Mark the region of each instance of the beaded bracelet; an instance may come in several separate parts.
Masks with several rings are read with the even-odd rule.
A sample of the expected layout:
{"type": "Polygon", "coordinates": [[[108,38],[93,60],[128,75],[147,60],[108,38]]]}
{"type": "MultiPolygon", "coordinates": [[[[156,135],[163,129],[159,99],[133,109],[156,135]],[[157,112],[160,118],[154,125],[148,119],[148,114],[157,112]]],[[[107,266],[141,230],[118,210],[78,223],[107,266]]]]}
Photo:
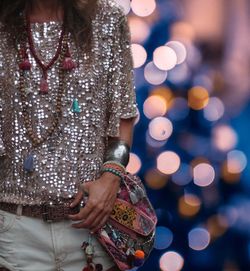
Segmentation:
{"type": "Polygon", "coordinates": [[[108,172],[112,173],[117,176],[121,178],[122,180],[123,178],[123,176],[121,172],[112,168],[110,168],[106,167],[108,168],[104,168],[103,167],[102,172],[108,172]]]}
{"type": "Polygon", "coordinates": [[[124,173],[126,173],[126,169],[122,164],[118,162],[113,160],[108,160],[110,161],[106,161],[103,165],[103,166],[108,165],[109,165],[113,164],[118,166],[123,169],[124,173]]]}

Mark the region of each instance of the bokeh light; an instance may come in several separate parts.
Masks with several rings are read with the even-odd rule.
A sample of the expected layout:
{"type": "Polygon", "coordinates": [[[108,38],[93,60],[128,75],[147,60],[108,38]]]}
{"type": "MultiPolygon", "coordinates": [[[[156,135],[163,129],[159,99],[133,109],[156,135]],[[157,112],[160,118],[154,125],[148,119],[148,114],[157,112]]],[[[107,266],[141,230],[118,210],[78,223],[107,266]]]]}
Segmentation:
{"type": "Polygon", "coordinates": [[[200,163],[193,168],[193,179],[195,184],[202,187],[210,185],[214,180],[215,178],[215,171],[213,167],[209,164],[205,163],[200,163]]]}
{"type": "Polygon", "coordinates": [[[153,13],[156,7],[156,3],[155,0],[132,0],[131,3],[131,7],[133,12],[138,16],[139,16],[143,17],[148,16],[153,13]]]}
{"type": "Polygon", "coordinates": [[[166,152],[162,152],[157,158],[157,169],[161,172],[165,174],[172,174],[176,172],[179,169],[180,165],[180,158],[175,152],[169,151],[164,151],[166,152]]]}
{"type": "Polygon", "coordinates": [[[186,217],[191,217],[195,215],[199,212],[201,205],[201,200],[194,194],[186,194],[180,198],[178,204],[178,210],[181,216],[186,217]]]}
{"type": "Polygon", "coordinates": [[[167,104],[164,98],[160,96],[156,95],[151,95],[153,96],[149,96],[145,101],[143,105],[143,111],[146,117],[150,119],[152,119],[152,118],[165,115],[167,111],[167,104]]]}
{"type": "Polygon", "coordinates": [[[139,157],[135,154],[131,152],[130,151],[130,156],[128,166],[127,164],[126,170],[132,174],[135,174],[140,170],[141,166],[141,161],[139,157]]]}
{"type": "Polygon", "coordinates": [[[146,61],[147,57],[147,53],[145,49],[142,45],[138,44],[131,44],[131,49],[133,57],[134,68],[138,68],[142,66],[146,61]]]}
{"type": "Polygon", "coordinates": [[[187,51],[184,44],[178,41],[170,41],[166,43],[166,47],[167,46],[171,48],[175,51],[177,58],[177,64],[179,64],[183,63],[186,59],[187,55],[187,51]]]}
{"type": "Polygon", "coordinates": [[[227,219],[223,216],[219,214],[217,216],[217,214],[212,216],[207,220],[206,227],[207,229],[210,234],[211,240],[212,240],[216,239],[224,234],[228,228],[228,223],[227,219]]]}
{"type": "Polygon", "coordinates": [[[228,151],[227,158],[227,164],[228,172],[234,174],[240,173],[246,168],[247,164],[247,160],[246,155],[241,151],[237,150],[233,150],[229,152],[228,151]]]}
{"type": "Polygon", "coordinates": [[[197,251],[204,250],[209,245],[210,241],[210,235],[208,231],[206,229],[197,227],[197,228],[192,229],[188,234],[188,239],[189,247],[193,249],[194,250],[199,250],[197,251]]]}
{"type": "Polygon", "coordinates": [[[228,151],[232,149],[236,146],[238,139],[237,135],[233,128],[227,125],[217,125],[213,130],[213,136],[212,141],[214,146],[218,149],[222,151],[228,151]]]}
{"type": "Polygon", "coordinates": [[[209,100],[208,104],[204,109],[204,116],[207,120],[212,121],[216,121],[220,119],[223,115],[225,110],[224,105],[220,99],[216,97],[211,97],[209,100]]]}
{"type": "Polygon", "coordinates": [[[135,17],[130,17],[129,22],[128,21],[131,35],[131,39],[132,43],[142,43],[146,41],[150,34],[150,26],[145,21],[138,17],[133,16],[135,17]]]}
{"type": "Polygon", "coordinates": [[[160,259],[160,269],[163,271],[178,271],[182,270],[184,264],[184,260],[182,256],[178,253],[174,251],[170,251],[163,254],[160,259]]]}
{"type": "Polygon", "coordinates": [[[156,190],[161,189],[166,186],[166,185],[168,181],[168,177],[167,179],[166,175],[161,174],[158,170],[154,169],[151,169],[147,171],[144,178],[147,185],[149,187],[156,190]]]}
{"type": "Polygon", "coordinates": [[[157,68],[161,69],[159,70],[167,71],[172,69],[176,66],[177,62],[177,56],[174,50],[171,48],[167,46],[161,46],[157,48],[156,48],[153,54],[153,61],[157,68]]]}
{"type": "Polygon", "coordinates": [[[209,95],[208,91],[204,88],[200,86],[196,86],[189,90],[188,95],[188,103],[191,108],[195,110],[200,110],[206,107],[209,101],[209,95]]]}
{"type": "Polygon", "coordinates": [[[150,84],[155,85],[159,85],[163,83],[167,78],[168,73],[165,71],[159,69],[155,66],[153,62],[150,62],[145,66],[144,73],[145,78],[150,84]]]}
{"type": "Polygon", "coordinates": [[[173,240],[173,234],[171,230],[167,228],[162,226],[158,226],[156,229],[156,233],[154,245],[154,248],[159,249],[165,249],[169,247],[172,244],[173,240]]]}
{"type": "Polygon", "coordinates": [[[168,139],[171,135],[173,131],[173,126],[170,120],[164,117],[158,117],[151,120],[151,122],[149,124],[149,132],[150,136],[156,140],[164,140],[168,139]]]}

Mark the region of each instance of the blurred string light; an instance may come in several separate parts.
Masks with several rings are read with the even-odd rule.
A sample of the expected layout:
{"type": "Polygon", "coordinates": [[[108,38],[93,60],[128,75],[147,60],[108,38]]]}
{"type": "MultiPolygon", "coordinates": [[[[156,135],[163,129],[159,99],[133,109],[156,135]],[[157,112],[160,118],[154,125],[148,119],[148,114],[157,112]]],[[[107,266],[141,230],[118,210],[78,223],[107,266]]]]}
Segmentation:
{"type": "Polygon", "coordinates": [[[166,152],[162,152],[157,158],[157,169],[164,174],[172,174],[176,172],[179,169],[180,165],[180,158],[175,152],[169,151],[164,151],[166,152]]]}
{"type": "Polygon", "coordinates": [[[162,84],[167,78],[167,74],[168,75],[167,71],[164,71],[157,68],[152,61],[145,66],[144,73],[145,78],[147,82],[153,85],[158,85],[162,84]]]}
{"type": "Polygon", "coordinates": [[[238,137],[236,133],[233,128],[227,125],[223,124],[215,127],[214,128],[212,132],[212,142],[215,148],[219,149],[218,150],[226,152],[232,149],[236,146],[238,139],[238,137]]]}
{"type": "Polygon", "coordinates": [[[178,202],[178,210],[181,216],[189,218],[195,216],[199,211],[201,207],[201,201],[197,195],[188,193],[181,197],[178,202]]]}
{"type": "Polygon", "coordinates": [[[161,189],[167,185],[168,179],[166,175],[164,175],[161,173],[156,169],[151,169],[147,171],[144,178],[147,185],[149,187],[156,190],[161,189]]]}
{"type": "Polygon", "coordinates": [[[147,57],[147,53],[145,49],[142,45],[138,44],[132,44],[131,47],[132,54],[133,56],[133,60],[134,68],[138,68],[142,66],[146,61],[147,57]]]}
{"type": "Polygon", "coordinates": [[[174,251],[170,251],[163,254],[160,259],[160,267],[161,271],[181,271],[184,265],[184,260],[182,256],[178,253],[174,251]]]}
{"type": "Polygon", "coordinates": [[[143,43],[149,37],[150,33],[151,30],[149,25],[142,19],[138,17],[134,16],[135,17],[130,16],[129,19],[129,24],[131,35],[131,41],[134,43],[143,43]]]}
{"type": "Polygon", "coordinates": [[[184,62],[185,61],[187,56],[187,52],[186,48],[184,44],[178,41],[170,41],[166,43],[166,46],[172,48],[174,51],[177,57],[177,64],[180,64],[184,62]]]}
{"type": "Polygon", "coordinates": [[[177,56],[175,51],[171,48],[167,46],[161,46],[157,48],[156,48],[153,53],[153,61],[156,67],[161,70],[166,71],[173,69],[176,66],[177,62],[177,56]]]}
{"type": "Polygon", "coordinates": [[[209,100],[208,104],[204,109],[204,117],[208,120],[214,122],[212,121],[217,121],[224,115],[225,109],[224,105],[220,99],[216,97],[211,97],[209,100]]]}
{"type": "Polygon", "coordinates": [[[156,8],[156,4],[155,0],[132,0],[131,2],[131,6],[132,10],[137,16],[144,17],[148,16],[152,14],[156,8]]]}
{"type": "Polygon", "coordinates": [[[192,229],[188,234],[188,241],[189,247],[193,249],[194,250],[199,250],[197,251],[204,250],[209,245],[210,241],[210,235],[208,231],[204,228],[197,227],[197,228],[192,229]]]}
{"type": "Polygon", "coordinates": [[[185,83],[189,78],[191,74],[191,72],[187,64],[185,63],[180,64],[182,65],[178,65],[175,67],[170,71],[169,71],[167,80],[173,84],[179,85],[177,84],[185,83]]]}
{"type": "Polygon", "coordinates": [[[206,223],[206,228],[207,228],[211,238],[211,240],[214,240],[222,236],[227,230],[229,226],[228,223],[227,219],[225,216],[218,214],[217,216],[217,214],[210,217],[209,218],[206,223]]]}
{"type": "Polygon", "coordinates": [[[229,152],[228,151],[227,158],[227,168],[229,173],[236,174],[240,173],[246,168],[247,164],[247,160],[246,155],[241,151],[237,150],[233,150],[229,152]]]}
{"type": "Polygon", "coordinates": [[[206,163],[200,163],[193,168],[193,179],[195,184],[199,186],[204,187],[209,185],[214,181],[215,177],[215,171],[213,167],[210,164],[206,163]]]}
{"type": "Polygon", "coordinates": [[[171,135],[173,131],[173,126],[170,120],[164,117],[158,117],[151,120],[151,122],[149,124],[149,132],[150,136],[156,140],[158,140],[160,141],[168,139],[171,135]]]}
{"type": "Polygon", "coordinates": [[[154,248],[155,248],[160,250],[168,248],[172,243],[173,241],[173,234],[171,230],[167,228],[162,226],[158,226],[157,228],[156,226],[156,232],[155,237],[154,248]]]}
{"type": "Polygon", "coordinates": [[[130,151],[130,156],[128,166],[127,164],[126,170],[132,174],[134,174],[138,173],[141,168],[141,161],[139,157],[135,154],[131,152],[130,151]]]}
{"type": "Polygon", "coordinates": [[[191,88],[188,93],[188,103],[191,108],[195,110],[200,110],[204,108],[208,105],[209,100],[209,96],[208,91],[204,88],[200,86],[196,86],[192,88],[191,88]]]}
{"type": "Polygon", "coordinates": [[[164,146],[167,142],[167,140],[160,140],[162,141],[156,140],[150,136],[149,132],[147,129],[146,136],[146,142],[148,146],[155,149],[156,148],[160,148],[164,146]]]}
{"type": "Polygon", "coordinates": [[[171,38],[173,39],[185,41],[185,43],[191,43],[194,39],[196,34],[193,26],[187,22],[183,21],[177,21],[171,25],[170,32],[171,30],[171,38]]]}
{"type": "Polygon", "coordinates": [[[145,101],[143,105],[143,111],[145,116],[150,119],[155,118],[153,117],[163,116],[166,114],[167,110],[167,104],[164,98],[160,96],[156,95],[151,95],[153,96],[149,96],[145,101]]]}

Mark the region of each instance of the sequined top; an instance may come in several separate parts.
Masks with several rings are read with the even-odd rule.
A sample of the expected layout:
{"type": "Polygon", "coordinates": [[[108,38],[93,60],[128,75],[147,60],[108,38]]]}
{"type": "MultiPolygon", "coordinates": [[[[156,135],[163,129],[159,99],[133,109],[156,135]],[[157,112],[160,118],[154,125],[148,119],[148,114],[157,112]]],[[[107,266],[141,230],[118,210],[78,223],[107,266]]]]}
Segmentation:
{"type": "MultiPolygon", "coordinates": [[[[108,0],[99,0],[98,10],[93,21],[93,45],[90,55],[77,49],[72,36],[69,37],[69,44],[72,57],[78,63],[77,68],[67,73],[65,82],[66,86],[62,100],[63,112],[58,128],[44,143],[35,148],[32,145],[25,128],[20,97],[19,84],[20,72],[18,64],[18,50],[8,44],[9,34],[5,32],[0,24],[0,169],[0,200],[6,202],[12,202],[20,204],[40,204],[64,198],[70,198],[76,193],[79,182],[90,181],[99,178],[108,136],[119,136],[120,118],[136,117],[138,113],[135,92],[133,64],[130,43],[131,36],[126,16],[123,11],[115,2],[108,0]],[[34,156],[34,169],[32,173],[25,171],[23,167],[25,158],[30,154],[34,156]],[[79,103],[80,113],[72,113],[72,102],[76,98],[79,103]],[[91,65],[87,64],[89,58],[95,59],[91,65]]],[[[32,66],[32,70],[26,72],[25,84],[28,106],[33,129],[39,137],[50,127],[52,117],[55,112],[55,104],[59,83],[58,73],[59,67],[58,60],[48,72],[49,94],[45,95],[39,94],[39,86],[42,75],[40,67],[37,65],[28,48],[27,53],[32,66]]],[[[51,21],[43,23],[32,23],[31,27],[35,48],[44,62],[48,63],[55,54],[63,23],[51,21]]]]}

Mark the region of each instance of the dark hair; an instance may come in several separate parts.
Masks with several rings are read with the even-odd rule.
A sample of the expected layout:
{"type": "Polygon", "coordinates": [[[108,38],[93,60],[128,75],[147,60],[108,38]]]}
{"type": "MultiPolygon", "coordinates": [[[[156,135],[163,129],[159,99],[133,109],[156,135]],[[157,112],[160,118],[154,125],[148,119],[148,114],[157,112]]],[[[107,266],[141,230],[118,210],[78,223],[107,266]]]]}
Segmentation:
{"type": "MultiPolygon", "coordinates": [[[[64,8],[65,20],[66,26],[68,30],[72,33],[78,46],[85,48],[89,51],[92,40],[92,20],[96,12],[98,0],[58,0],[58,3],[62,4],[64,8]]],[[[20,13],[27,9],[31,8],[32,0],[0,0],[0,21],[4,26],[7,31],[11,32],[13,37],[18,38],[19,33],[16,29],[20,29],[20,25],[23,25],[23,20],[20,13]]]]}

